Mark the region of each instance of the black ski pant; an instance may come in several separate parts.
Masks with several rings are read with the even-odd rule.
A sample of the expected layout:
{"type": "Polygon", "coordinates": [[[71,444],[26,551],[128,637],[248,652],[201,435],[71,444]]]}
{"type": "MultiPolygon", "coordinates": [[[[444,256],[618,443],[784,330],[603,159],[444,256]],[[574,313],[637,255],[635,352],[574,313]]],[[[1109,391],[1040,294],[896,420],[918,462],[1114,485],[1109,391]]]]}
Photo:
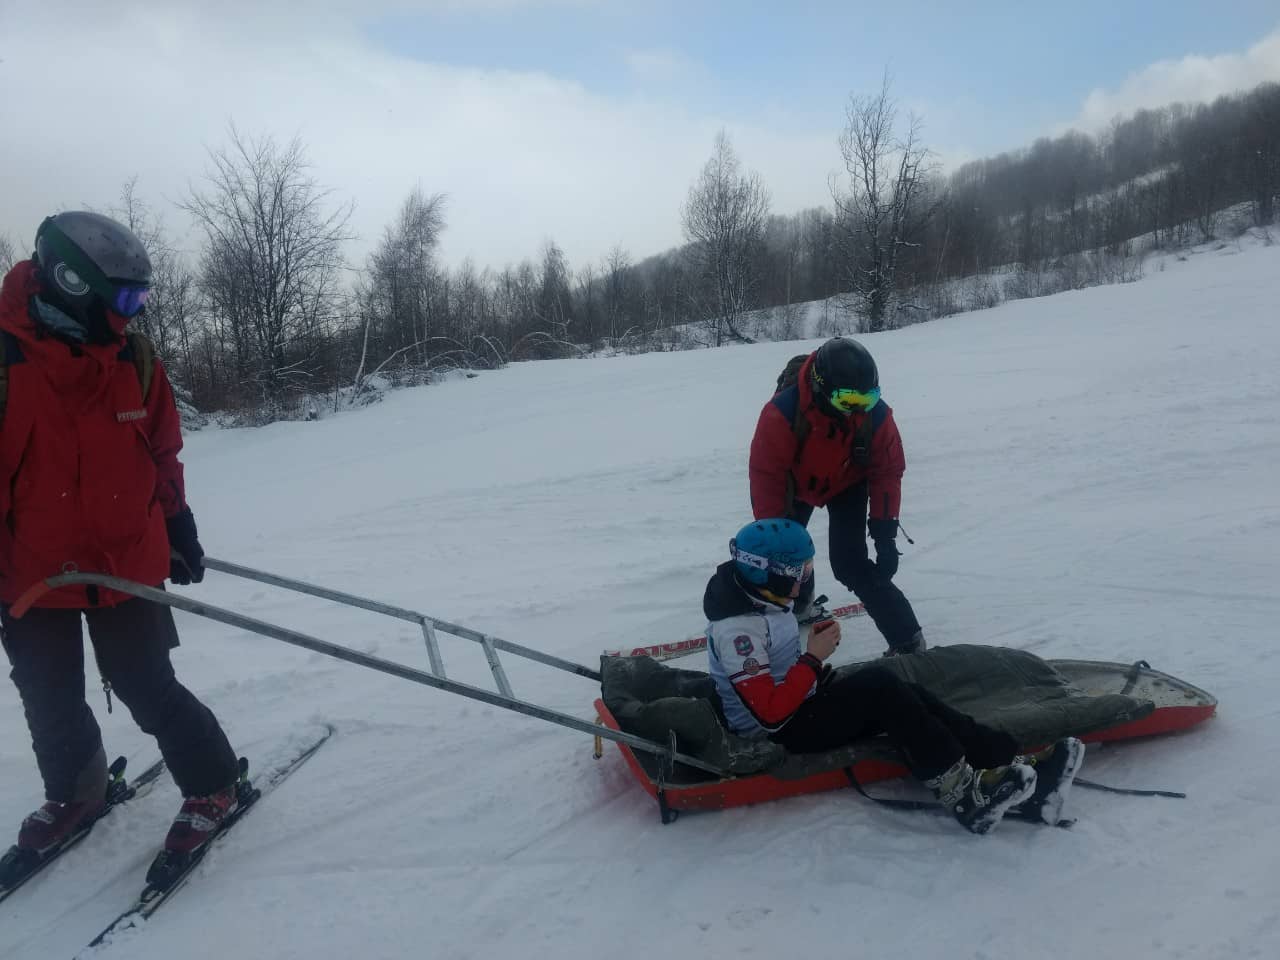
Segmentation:
{"type": "MultiPolygon", "coordinates": [[[[907,598],[896,585],[880,576],[875,563],[870,559],[867,543],[868,491],[866,483],[860,483],[845,491],[829,502],[826,507],[829,517],[829,556],[834,577],[856,595],[892,650],[910,647],[920,625],[907,598]]],[[[814,510],[814,506],[795,500],[789,517],[807,527],[814,510]]]]}
{"type": "Polygon", "coordinates": [[[162,756],[184,796],[203,796],[232,784],[238,774],[237,759],[214,714],[176,679],[169,650],[177,644],[177,633],[170,608],[137,598],[115,606],[81,610],[32,608],[20,620],[12,617],[7,607],[0,610],[3,647],[12,667],[11,676],[21,697],[47,800],[65,802],[76,798],[77,779],[103,747],[100,729],[85,697],[85,663],[81,616],[86,620],[99,671],[143,731],[156,737],[162,756]]]}
{"type": "Polygon", "coordinates": [[[942,774],[963,757],[976,768],[990,768],[1010,763],[1017,751],[1017,743],[1011,735],[985,726],[943,702],[923,687],[907,682],[885,667],[873,666],[850,670],[837,670],[772,738],[794,753],[811,753],[836,749],[862,738],[886,734],[904,751],[913,774],[923,780],[942,774]]]}

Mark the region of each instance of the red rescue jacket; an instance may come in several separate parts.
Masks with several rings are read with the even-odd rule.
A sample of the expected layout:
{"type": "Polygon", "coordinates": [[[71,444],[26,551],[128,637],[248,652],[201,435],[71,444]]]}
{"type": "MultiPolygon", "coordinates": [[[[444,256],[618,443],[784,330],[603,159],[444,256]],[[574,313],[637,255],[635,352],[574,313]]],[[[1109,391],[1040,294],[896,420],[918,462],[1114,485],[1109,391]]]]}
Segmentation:
{"type": "MultiPolygon", "coordinates": [[[[30,300],[41,289],[34,266],[29,260],[12,268],[0,288],[0,336],[6,337],[7,404],[0,427],[0,594],[0,603],[11,604],[35,582],[66,571],[107,573],[149,585],[161,584],[169,573],[169,547],[165,520],[185,508],[180,423],[170,384],[157,359],[146,401],[127,343],[71,345],[47,334],[30,316],[30,300]]],[[[72,608],[118,604],[129,597],[106,589],[67,587],[44,595],[38,606],[72,608]]]]}
{"type": "Polygon", "coordinates": [[[749,475],[752,506],[755,519],[788,516],[789,492],[795,499],[818,508],[863,480],[868,483],[869,519],[896,519],[899,514],[905,460],[901,438],[889,406],[882,399],[871,411],[833,419],[817,407],[812,394],[809,372],[815,358],[812,354],[800,369],[797,383],[779,392],[761,411],[750,449],[749,475]],[[865,419],[870,418],[870,447],[865,465],[855,462],[854,445],[865,419]],[[810,427],[801,445],[792,426],[797,407],[810,427]]]}

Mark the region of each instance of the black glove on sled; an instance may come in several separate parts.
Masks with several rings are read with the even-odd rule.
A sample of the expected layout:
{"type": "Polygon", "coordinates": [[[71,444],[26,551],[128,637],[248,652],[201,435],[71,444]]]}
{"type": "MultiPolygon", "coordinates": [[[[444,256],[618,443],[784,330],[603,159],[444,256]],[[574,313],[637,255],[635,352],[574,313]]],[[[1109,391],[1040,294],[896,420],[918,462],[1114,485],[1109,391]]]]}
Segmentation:
{"type": "Polygon", "coordinates": [[[184,508],[181,512],[166,520],[171,559],[169,579],[175,584],[182,585],[202,582],[205,571],[202,562],[204,552],[197,538],[197,530],[193,515],[189,508],[184,508]]]}
{"type": "Polygon", "coordinates": [[[868,523],[868,531],[874,543],[876,554],[876,572],[883,581],[891,581],[898,569],[900,553],[897,548],[895,541],[898,525],[895,519],[870,519],[868,523]]]}

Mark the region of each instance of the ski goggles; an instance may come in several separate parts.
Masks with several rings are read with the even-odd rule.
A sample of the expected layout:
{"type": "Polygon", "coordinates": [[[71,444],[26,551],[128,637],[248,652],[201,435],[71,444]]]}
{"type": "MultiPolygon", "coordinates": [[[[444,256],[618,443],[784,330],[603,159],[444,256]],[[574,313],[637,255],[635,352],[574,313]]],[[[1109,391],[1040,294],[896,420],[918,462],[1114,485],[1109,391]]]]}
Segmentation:
{"type": "Polygon", "coordinates": [[[845,414],[870,411],[880,400],[880,387],[874,387],[868,391],[860,391],[848,388],[839,388],[831,391],[828,396],[830,404],[838,411],[845,414]]]}
{"type": "Polygon", "coordinates": [[[134,285],[116,287],[108,303],[111,310],[126,318],[133,318],[141,312],[145,305],[151,292],[149,286],[134,285]]]}
{"type": "Polygon", "coordinates": [[[812,577],[814,566],[813,560],[811,559],[799,565],[793,565],[777,563],[771,563],[769,567],[770,572],[801,583],[812,577]]]}
{"type": "Polygon", "coordinates": [[[813,558],[796,564],[788,564],[739,549],[734,545],[732,551],[732,558],[748,566],[797,581],[802,582],[810,577],[813,572],[813,558]]]}

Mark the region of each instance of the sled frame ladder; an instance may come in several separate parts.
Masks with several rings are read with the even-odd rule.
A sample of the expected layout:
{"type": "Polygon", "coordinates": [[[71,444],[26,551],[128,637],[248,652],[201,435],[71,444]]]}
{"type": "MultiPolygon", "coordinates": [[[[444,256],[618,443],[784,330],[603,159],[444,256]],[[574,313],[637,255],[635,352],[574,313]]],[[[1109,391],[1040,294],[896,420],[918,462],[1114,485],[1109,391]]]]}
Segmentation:
{"type": "Polygon", "coordinates": [[[14,604],[10,613],[18,619],[45,594],[66,586],[97,586],[140,598],[399,678],[532,717],[659,756],[668,768],[678,763],[727,779],[730,773],[701,759],[678,752],[673,737],[665,744],[607,727],[515,697],[498,655],[502,651],[599,682],[601,673],[586,666],[439,618],[356,595],[206,556],[202,564],[209,570],[327,600],[420,625],[432,669],[425,671],[357,651],[313,636],[181,595],[107,574],[70,571],[37,583],[14,604]],[[447,678],[436,633],[440,632],[474,641],[482,647],[498,688],[496,692],[447,678]]]}

